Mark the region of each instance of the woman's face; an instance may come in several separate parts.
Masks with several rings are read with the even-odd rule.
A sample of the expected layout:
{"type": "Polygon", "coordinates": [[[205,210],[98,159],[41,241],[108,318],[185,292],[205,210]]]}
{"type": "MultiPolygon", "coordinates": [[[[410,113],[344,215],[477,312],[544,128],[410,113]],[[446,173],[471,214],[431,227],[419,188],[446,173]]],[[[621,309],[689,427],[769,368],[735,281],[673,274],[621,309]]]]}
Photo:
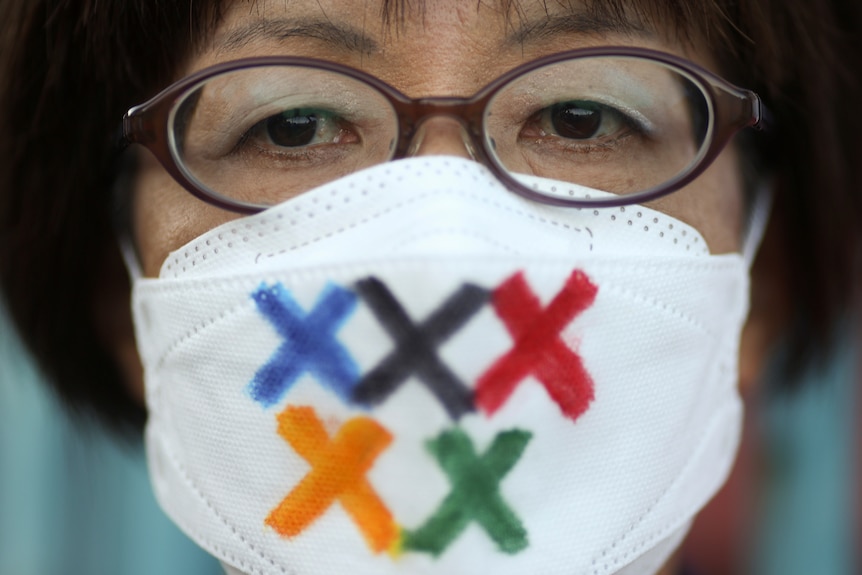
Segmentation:
{"type": "MultiPolygon", "coordinates": [[[[189,60],[178,76],[183,76],[216,64],[245,57],[283,55],[314,57],[349,65],[374,75],[412,97],[437,96],[469,96],[500,75],[518,65],[549,54],[585,47],[619,45],[651,48],[681,56],[710,69],[715,68],[709,55],[695,46],[674,41],[673,31],[655,29],[633,18],[626,24],[604,21],[586,12],[577,2],[549,3],[543,0],[524,0],[517,3],[518,10],[507,14],[494,2],[466,2],[462,0],[437,0],[426,2],[423,10],[407,10],[391,19],[399,25],[382,23],[383,1],[347,2],[343,0],[294,0],[290,2],[259,1],[254,3],[233,2],[213,36],[189,60]]],[[[135,222],[136,240],[145,275],[155,277],[168,254],[209,229],[239,215],[203,203],[181,188],[147,152],[143,154],[135,198],[135,222]]],[[[741,234],[741,182],[733,147],[727,147],[704,174],[685,188],[650,205],[696,227],[704,237],[712,253],[737,251],[741,234]]],[[[426,124],[426,133],[417,154],[468,156],[463,140],[451,121],[436,117],[426,124]]]]}
{"type": "MultiPolygon", "coordinates": [[[[622,46],[649,48],[680,56],[716,72],[712,57],[694,43],[681,43],[672,29],[656,29],[633,18],[627,23],[605,21],[586,11],[578,1],[520,0],[508,15],[500,7],[503,1],[427,0],[423,8],[394,13],[389,24],[383,22],[384,0],[296,0],[290,1],[232,2],[213,35],[188,59],[178,78],[223,62],[251,57],[281,55],[313,57],[347,65],[377,77],[411,97],[472,96],[485,85],[516,66],[550,54],[587,47],[622,46]]],[[[240,215],[214,207],[197,199],[176,183],[148,152],[142,152],[134,204],[134,226],[136,243],[145,276],[156,277],[169,254],[207,231],[240,215]]],[[[702,235],[713,255],[740,251],[743,215],[742,184],[735,147],[729,145],[703,174],[685,188],[651,203],[651,207],[694,226],[702,235]]],[[[428,120],[418,155],[470,156],[459,129],[454,129],[451,119],[439,117],[428,120]]]]}

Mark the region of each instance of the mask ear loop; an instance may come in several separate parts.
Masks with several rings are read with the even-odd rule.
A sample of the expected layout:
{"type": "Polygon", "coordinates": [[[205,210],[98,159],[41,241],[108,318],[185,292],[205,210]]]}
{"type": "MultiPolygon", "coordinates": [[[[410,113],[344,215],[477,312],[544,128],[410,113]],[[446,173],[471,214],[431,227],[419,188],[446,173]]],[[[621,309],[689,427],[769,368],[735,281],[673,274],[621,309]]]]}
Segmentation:
{"type": "Polygon", "coordinates": [[[742,255],[749,269],[751,269],[754,260],[760,247],[771,215],[774,197],[773,190],[773,181],[771,178],[763,181],[756,189],[752,205],[750,210],[742,245],[742,255]]]}
{"type": "Polygon", "coordinates": [[[113,218],[114,235],[129,277],[132,282],[143,277],[142,267],[132,238],[132,232],[131,199],[133,183],[137,165],[135,155],[130,149],[121,153],[117,161],[117,171],[112,188],[113,218]]]}
{"type": "Polygon", "coordinates": [[[127,232],[117,236],[118,246],[130,279],[133,283],[143,277],[143,273],[137,253],[127,232]]]}

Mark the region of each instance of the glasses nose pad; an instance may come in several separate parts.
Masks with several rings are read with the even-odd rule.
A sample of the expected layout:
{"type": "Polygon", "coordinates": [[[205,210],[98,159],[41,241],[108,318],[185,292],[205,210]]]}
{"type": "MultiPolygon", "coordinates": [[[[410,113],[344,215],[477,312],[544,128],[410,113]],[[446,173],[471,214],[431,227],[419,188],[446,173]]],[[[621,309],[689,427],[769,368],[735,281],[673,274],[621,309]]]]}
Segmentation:
{"type": "Polygon", "coordinates": [[[452,155],[475,160],[479,158],[472,138],[466,126],[457,118],[445,116],[431,117],[422,122],[415,132],[406,153],[407,157],[426,155],[452,155]]]}

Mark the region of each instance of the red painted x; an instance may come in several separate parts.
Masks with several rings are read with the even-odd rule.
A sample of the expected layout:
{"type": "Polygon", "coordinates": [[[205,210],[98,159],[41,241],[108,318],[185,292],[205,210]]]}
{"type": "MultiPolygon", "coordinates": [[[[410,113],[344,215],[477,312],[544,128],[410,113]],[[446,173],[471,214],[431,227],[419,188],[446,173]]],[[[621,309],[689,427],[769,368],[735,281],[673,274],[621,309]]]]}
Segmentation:
{"type": "Polygon", "coordinates": [[[549,395],[559,406],[566,417],[574,421],[585,412],[594,397],[593,383],[579,356],[559,338],[559,334],[575,317],[593,303],[598,289],[583,272],[576,270],[570,276],[563,287],[544,311],[538,298],[531,290],[521,272],[509,278],[493,292],[492,301],[497,314],[503,321],[514,340],[513,348],[493,364],[478,380],[476,390],[476,402],[487,414],[493,414],[505,403],[521,381],[531,374],[544,385],[549,395]]]}

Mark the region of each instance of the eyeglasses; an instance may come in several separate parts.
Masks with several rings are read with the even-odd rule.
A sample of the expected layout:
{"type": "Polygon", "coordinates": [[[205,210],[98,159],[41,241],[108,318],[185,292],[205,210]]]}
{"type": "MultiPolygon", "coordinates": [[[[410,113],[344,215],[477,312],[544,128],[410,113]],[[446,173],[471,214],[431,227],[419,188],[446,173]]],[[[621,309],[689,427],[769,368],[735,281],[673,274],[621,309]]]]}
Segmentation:
{"type": "Polygon", "coordinates": [[[489,167],[511,191],[544,203],[582,207],[618,206],[649,201],[684,187],[703,172],[737,131],[748,126],[763,128],[765,111],[757,94],[740,88],[688,61],[665,53],[639,48],[611,47],[575,50],[547,56],[510,70],[469,98],[439,97],[412,99],[374,76],[333,62],[297,57],[271,57],[244,59],[213,66],[177,82],[146,103],[131,109],[123,119],[123,146],[136,142],[150,149],[176,181],[200,199],[222,208],[252,214],[317,186],[365,168],[417,153],[427,119],[443,116],[457,121],[469,154],[489,167]],[[574,184],[558,191],[555,180],[574,184]]]}

